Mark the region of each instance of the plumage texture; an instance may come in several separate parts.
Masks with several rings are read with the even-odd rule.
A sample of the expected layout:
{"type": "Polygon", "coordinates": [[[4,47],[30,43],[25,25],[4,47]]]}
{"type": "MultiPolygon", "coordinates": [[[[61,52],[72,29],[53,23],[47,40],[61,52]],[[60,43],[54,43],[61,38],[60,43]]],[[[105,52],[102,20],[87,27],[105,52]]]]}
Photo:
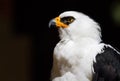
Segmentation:
{"type": "Polygon", "coordinates": [[[93,65],[95,74],[94,72],[93,76],[93,81],[120,81],[120,54],[119,56],[120,53],[112,47],[108,45],[105,45],[103,51],[104,49],[104,51],[96,56],[96,61],[93,65]]]}
{"type": "MultiPolygon", "coordinates": [[[[116,80],[116,75],[119,75],[120,59],[115,56],[119,56],[118,52],[109,45],[107,45],[103,43],[101,43],[101,29],[99,25],[92,19],[86,15],[82,13],[74,11],[68,11],[61,13],[59,16],[61,19],[65,17],[73,17],[76,19],[70,23],[69,23],[67,28],[60,27],[58,28],[60,39],[60,40],[54,49],[53,56],[53,65],[51,73],[51,80],[54,81],[110,81],[115,80],[113,81],[118,81],[120,80],[116,80]],[[105,79],[110,77],[113,76],[112,80],[108,79],[105,79]],[[114,65],[114,61],[117,66],[117,67],[114,65]],[[111,74],[109,74],[109,72],[111,69],[111,74]],[[118,59],[115,62],[114,60],[118,59]],[[107,62],[107,63],[104,62],[108,61],[107,62]],[[105,48],[108,47],[110,48],[105,48]],[[101,72],[102,70],[102,74],[101,72]],[[117,71],[119,72],[116,72],[117,71]]],[[[53,22],[57,23],[54,21],[53,21],[53,22]]]]}

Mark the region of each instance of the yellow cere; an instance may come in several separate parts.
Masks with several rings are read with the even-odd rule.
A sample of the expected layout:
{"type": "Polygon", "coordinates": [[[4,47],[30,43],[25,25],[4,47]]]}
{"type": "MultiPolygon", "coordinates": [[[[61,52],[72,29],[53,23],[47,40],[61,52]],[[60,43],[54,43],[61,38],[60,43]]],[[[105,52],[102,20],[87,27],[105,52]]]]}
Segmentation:
{"type": "Polygon", "coordinates": [[[57,28],[58,27],[67,28],[69,26],[65,24],[60,21],[60,17],[56,17],[55,20],[57,28]]]}

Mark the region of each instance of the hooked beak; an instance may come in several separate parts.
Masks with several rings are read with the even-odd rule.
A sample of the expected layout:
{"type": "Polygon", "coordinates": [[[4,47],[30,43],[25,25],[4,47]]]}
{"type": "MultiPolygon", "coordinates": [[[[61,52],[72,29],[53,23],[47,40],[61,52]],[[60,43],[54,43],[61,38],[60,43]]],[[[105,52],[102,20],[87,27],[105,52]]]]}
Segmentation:
{"type": "Polygon", "coordinates": [[[54,19],[53,19],[49,21],[49,28],[54,27],[56,27],[56,24],[54,19]]]}
{"type": "Polygon", "coordinates": [[[60,17],[56,17],[55,19],[50,20],[49,25],[49,27],[56,27],[61,28],[59,27],[63,28],[67,28],[69,26],[67,25],[62,22],[61,23],[60,17]]]}

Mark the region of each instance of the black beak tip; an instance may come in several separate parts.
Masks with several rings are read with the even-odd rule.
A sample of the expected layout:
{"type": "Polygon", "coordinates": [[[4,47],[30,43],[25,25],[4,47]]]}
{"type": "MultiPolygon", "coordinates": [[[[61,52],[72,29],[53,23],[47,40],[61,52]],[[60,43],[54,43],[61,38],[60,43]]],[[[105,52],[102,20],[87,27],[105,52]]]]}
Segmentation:
{"type": "Polygon", "coordinates": [[[56,27],[56,24],[54,20],[52,20],[54,19],[50,20],[49,24],[49,28],[54,27],[56,27]]]}

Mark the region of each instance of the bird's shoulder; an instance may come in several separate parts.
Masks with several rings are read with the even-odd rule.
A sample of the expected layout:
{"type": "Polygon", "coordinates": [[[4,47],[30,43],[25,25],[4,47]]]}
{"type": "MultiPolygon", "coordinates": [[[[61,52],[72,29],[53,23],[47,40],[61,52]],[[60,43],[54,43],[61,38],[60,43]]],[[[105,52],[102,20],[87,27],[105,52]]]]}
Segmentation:
{"type": "Polygon", "coordinates": [[[100,61],[99,60],[101,61],[103,57],[105,61],[116,60],[120,60],[120,54],[119,49],[115,48],[108,44],[104,44],[104,45],[101,52],[97,54],[96,59],[96,61],[100,61]],[[111,60],[111,58],[112,58],[112,59],[111,60]]]}
{"type": "Polygon", "coordinates": [[[97,60],[93,63],[94,70],[93,81],[116,81],[120,80],[120,54],[119,50],[115,48],[110,45],[104,45],[104,46],[101,53],[97,54],[95,59],[97,60]]]}

